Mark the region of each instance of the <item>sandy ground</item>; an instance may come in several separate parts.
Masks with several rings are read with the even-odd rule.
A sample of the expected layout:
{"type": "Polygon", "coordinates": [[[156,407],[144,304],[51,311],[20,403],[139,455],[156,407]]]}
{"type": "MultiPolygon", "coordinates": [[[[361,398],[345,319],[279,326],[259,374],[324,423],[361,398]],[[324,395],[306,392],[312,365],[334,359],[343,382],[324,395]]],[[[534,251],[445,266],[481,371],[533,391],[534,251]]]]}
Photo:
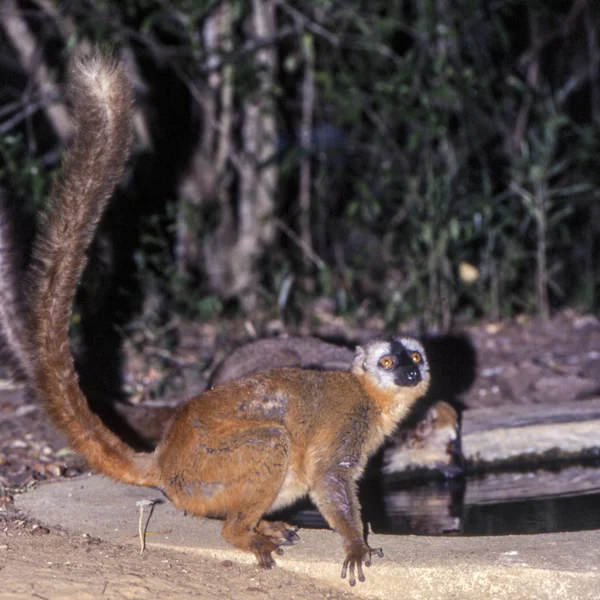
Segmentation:
{"type": "Polygon", "coordinates": [[[70,533],[58,527],[49,528],[34,522],[13,517],[0,521],[0,597],[4,600],[18,600],[26,598],[61,600],[84,600],[102,598],[110,599],[193,598],[200,600],[258,598],[312,600],[318,598],[336,600],[352,597],[351,593],[335,590],[319,584],[308,578],[275,568],[269,571],[263,571],[252,565],[238,564],[228,560],[219,561],[154,547],[142,556],[135,545],[110,543],[86,534],[70,533]]]}
{"type": "Polygon", "coordinates": [[[239,599],[259,597],[322,598],[358,597],[391,600],[480,600],[487,597],[496,600],[572,600],[600,598],[600,531],[510,536],[470,537],[369,535],[370,544],[384,549],[384,557],[374,559],[374,565],[365,571],[366,581],[351,588],[340,577],[341,548],[338,534],[325,530],[300,529],[300,540],[278,557],[276,567],[265,573],[254,567],[254,557],[230,547],[220,536],[220,521],[188,517],[166,502],[157,503],[148,519],[146,552],[139,554],[138,502],[162,499],[156,491],[116,483],[97,475],[45,483],[17,497],[14,506],[43,521],[47,526],[24,524],[25,535],[9,538],[4,553],[9,560],[1,573],[3,599],[9,591],[19,597],[63,598],[110,597],[145,598],[154,594],[163,597],[216,597],[239,599]]]}

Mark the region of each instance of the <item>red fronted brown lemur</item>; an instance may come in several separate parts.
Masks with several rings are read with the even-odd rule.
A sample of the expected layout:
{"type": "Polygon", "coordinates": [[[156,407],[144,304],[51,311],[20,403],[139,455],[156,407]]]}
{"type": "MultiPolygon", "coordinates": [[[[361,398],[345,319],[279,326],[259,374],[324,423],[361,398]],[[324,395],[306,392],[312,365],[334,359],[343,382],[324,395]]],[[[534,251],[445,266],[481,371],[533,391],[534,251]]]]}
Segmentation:
{"type": "Polygon", "coordinates": [[[121,174],[130,147],[132,93],[126,76],[118,64],[100,55],[76,62],[72,75],[71,91],[73,99],[75,131],[74,142],[64,159],[61,174],[51,192],[50,201],[35,244],[29,277],[32,347],[30,360],[35,386],[54,421],[76,451],[84,455],[95,470],[125,483],[160,488],[174,505],[195,515],[224,518],[223,537],[235,547],[254,553],[261,567],[273,566],[272,554],[297,539],[295,529],[283,522],[266,521],[265,516],[308,494],[332,528],[341,535],[345,555],[341,575],[353,585],[364,580],[362,565],[369,565],[372,553],[383,555],[365,542],[356,487],[368,459],[429,386],[429,369],[421,343],[411,338],[375,341],[357,349],[350,371],[272,370],[219,385],[179,407],[166,434],[152,453],[137,452],[109,431],[90,410],[78,383],[68,339],[73,297],[86,261],[85,254],[102,213],[121,174]]]}

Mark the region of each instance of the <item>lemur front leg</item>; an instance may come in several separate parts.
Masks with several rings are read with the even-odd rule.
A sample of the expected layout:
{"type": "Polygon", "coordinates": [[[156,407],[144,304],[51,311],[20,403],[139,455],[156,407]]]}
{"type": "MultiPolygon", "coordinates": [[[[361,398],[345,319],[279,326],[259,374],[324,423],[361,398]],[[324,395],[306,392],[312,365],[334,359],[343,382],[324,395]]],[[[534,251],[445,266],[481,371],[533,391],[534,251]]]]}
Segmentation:
{"type": "Polygon", "coordinates": [[[351,469],[344,471],[344,467],[339,467],[333,470],[325,472],[314,485],[309,495],[323,516],[331,527],[342,536],[344,550],[346,554],[341,571],[341,578],[345,579],[349,570],[349,583],[352,587],[356,584],[355,571],[359,581],[364,582],[365,578],[362,566],[370,566],[372,553],[383,558],[383,552],[381,548],[372,549],[365,541],[356,484],[351,469]]]}

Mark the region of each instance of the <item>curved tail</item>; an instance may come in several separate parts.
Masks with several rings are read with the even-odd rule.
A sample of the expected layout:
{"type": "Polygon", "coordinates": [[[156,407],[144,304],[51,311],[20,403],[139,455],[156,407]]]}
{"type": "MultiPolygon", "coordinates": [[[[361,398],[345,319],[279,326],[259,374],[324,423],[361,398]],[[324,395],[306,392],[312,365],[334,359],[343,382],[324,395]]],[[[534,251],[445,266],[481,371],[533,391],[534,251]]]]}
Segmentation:
{"type": "Polygon", "coordinates": [[[70,91],[73,103],[74,139],[63,160],[62,170],[51,191],[47,210],[40,223],[40,232],[35,242],[29,275],[32,338],[31,361],[35,388],[46,404],[49,413],[58,429],[65,434],[72,448],[86,457],[93,468],[100,472],[123,482],[141,485],[153,485],[150,474],[152,462],[151,455],[136,452],[112,433],[88,407],[88,403],[79,386],[68,337],[74,295],[86,262],[86,251],[92,240],[100,218],[120,178],[129,153],[132,135],[132,90],[124,71],[115,61],[99,54],[77,61],[71,75],[70,91]]]}

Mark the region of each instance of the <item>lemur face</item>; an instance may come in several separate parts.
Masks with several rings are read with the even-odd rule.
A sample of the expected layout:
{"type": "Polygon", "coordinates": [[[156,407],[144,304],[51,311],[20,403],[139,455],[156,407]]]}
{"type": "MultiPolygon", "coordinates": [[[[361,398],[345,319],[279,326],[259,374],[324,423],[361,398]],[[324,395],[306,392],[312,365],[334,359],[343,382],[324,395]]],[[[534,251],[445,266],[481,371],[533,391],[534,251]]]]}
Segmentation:
{"type": "Polygon", "coordinates": [[[391,351],[390,355],[395,360],[395,364],[391,368],[395,370],[395,381],[397,385],[404,386],[414,386],[421,382],[428,374],[428,367],[422,345],[414,339],[397,337],[393,339],[390,345],[391,351]]]}
{"type": "Polygon", "coordinates": [[[390,341],[372,341],[363,348],[357,348],[357,352],[352,369],[361,370],[375,377],[382,386],[393,385],[401,387],[413,387],[423,382],[428,383],[429,377],[429,368],[423,346],[416,339],[405,337],[397,337],[390,341]]]}

